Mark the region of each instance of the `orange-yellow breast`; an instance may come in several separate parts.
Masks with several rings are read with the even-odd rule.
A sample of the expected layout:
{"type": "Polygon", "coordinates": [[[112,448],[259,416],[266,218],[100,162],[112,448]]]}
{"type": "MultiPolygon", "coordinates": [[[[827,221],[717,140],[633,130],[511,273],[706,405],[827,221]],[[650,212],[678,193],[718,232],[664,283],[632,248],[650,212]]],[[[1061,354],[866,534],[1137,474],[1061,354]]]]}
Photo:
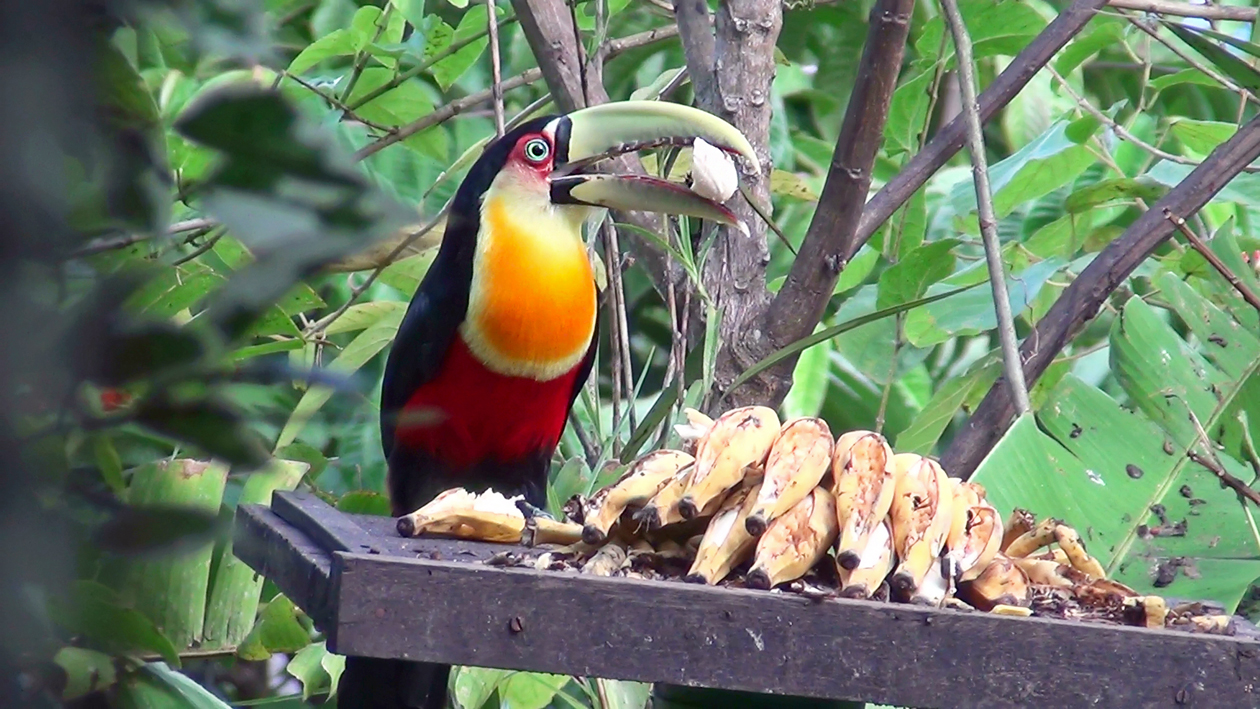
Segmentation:
{"type": "Polygon", "coordinates": [[[492,190],[483,206],[468,314],[461,334],[475,355],[494,371],[546,381],[568,372],[582,360],[593,335],[596,316],[596,292],[591,265],[581,235],[581,220],[532,198],[510,197],[492,190]]]}

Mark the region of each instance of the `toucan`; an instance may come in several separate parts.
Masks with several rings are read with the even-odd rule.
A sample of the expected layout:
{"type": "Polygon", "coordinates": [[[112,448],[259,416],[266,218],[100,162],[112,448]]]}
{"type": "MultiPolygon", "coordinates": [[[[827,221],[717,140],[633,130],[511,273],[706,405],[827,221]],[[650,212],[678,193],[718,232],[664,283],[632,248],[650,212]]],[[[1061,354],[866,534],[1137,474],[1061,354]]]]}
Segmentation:
{"type": "MultiPolygon", "coordinates": [[[[544,506],[548,471],[570,410],[593,367],[599,321],[596,283],[582,228],[609,209],[688,215],[731,225],[740,225],[732,211],[678,183],[638,174],[617,174],[600,171],[607,159],[636,150],[692,144],[697,138],[743,160],[750,171],[761,169],[750,142],[731,124],[700,109],[659,101],[630,101],[609,103],[527,121],[488,145],[454,194],[440,250],[408,306],[386,361],[380,400],[380,427],[392,514],[400,518],[451,487],[521,496],[536,508],[544,506]]],[[[341,707],[445,707],[449,666],[351,658],[342,682],[341,707]]]]}

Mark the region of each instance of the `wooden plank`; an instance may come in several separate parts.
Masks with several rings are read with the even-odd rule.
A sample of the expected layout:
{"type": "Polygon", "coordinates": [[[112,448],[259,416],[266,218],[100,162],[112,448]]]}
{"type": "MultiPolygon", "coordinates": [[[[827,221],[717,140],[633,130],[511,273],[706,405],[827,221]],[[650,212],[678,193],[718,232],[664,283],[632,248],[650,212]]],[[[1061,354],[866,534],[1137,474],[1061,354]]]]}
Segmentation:
{"type": "Polygon", "coordinates": [[[256,572],[272,580],[283,593],[312,618],[320,629],[329,627],[336,615],[330,575],[331,558],[329,551],[321,547],[307,535],[281,518],[265,505],[240,505],[237,510],[232,553],[256,572]]]}
{"type": "Polygon", "coordinates": [[[272,510],[280,517],[302,531],[321,546],[331,551],[345,551],[359,553],[381,553],[370,535],[355,523],[351,517],[331,506],[310,492],[302,491],[277,491],[272,497],[272,510]]]}
{"type": "Polygon", "coordinates": [[[1260,701],[1260,643],[1242,639],[1032,618],[1027,619],[850,600],[811,601],[794,595],[493,567],[479,565],[337,552],[332,562],[339,617],[330,632],[330,647],[343,654],[474,665],[884,703],[918,707],[1095,706],[1099,707],[1256,706],[1260,701]]]}

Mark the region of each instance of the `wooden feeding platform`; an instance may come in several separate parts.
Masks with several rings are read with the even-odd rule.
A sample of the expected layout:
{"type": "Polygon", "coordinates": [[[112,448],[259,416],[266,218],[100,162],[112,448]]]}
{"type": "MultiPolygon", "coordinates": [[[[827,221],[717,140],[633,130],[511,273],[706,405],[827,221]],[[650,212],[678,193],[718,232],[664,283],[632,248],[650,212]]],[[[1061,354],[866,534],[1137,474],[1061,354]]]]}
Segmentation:
{"type": "Polygon", "coordinates": [[[424,661],[920,707],[1260,707],[1260,643],[1254,632],[1226,636],[1038,618],[1024,618],[860,600],[813,599],[793,594],[492,566],[481,562],[513,546],[444,539],[398,537],[393,518],[346,515],[307,493],[276,493],[272,506],[242,505],[237,514],[234,553],[256,571],[268,577],[327,634],[329,650],[346,655],[424,661]]]}

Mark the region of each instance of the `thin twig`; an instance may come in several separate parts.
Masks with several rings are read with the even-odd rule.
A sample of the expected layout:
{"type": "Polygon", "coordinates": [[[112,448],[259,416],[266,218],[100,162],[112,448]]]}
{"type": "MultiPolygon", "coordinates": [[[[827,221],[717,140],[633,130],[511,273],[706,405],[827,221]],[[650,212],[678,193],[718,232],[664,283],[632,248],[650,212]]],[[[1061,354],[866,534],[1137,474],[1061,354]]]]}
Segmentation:
{"type": "Polygon", "coordinates": [[[285,71],[283,76],[292,80],[296,83],[322,98],[334,108],[342,112],[344,117],[363,124],[379,132],[387,134],[394,130],[387,126],[375,123],[359,116],[340,99],[321,90],[317,87],[298,76],[285,71]]]}
{"type": "Polygon", "coordinates": [[[569,423],[582,448],[588,466],[593,470],[599,458],[599,451],[585,429],[583,424],[578,418],[575,410],[571,408],[569,414],[569,423]]]}
{"type": "Polygon", "coordinates": [[[1187,3],[1168,0],[1109,0],[1108,4],[1113,7],[1159,14],[1215,20],[1227,20],[1247,22],[1254,22],[1257,18],[1257,9],[1251,8],[1210,4],[1187,3]]]}
{"type": "MultiPolygon", "coordinates": [[[[348,105],[351,110],[356,109],[390,91],[426,71],[439,62],[447,58],[467,46],[486,37],[488,33],[488,29],[453,42],[445,48],[429,57],[417,65],[403,72],[381,86],[368,92],[348,105]]],[[[498,21],[497,27],[502,27],[516,21],[516,16],[510,13],[498,21]]]]}
{"type": "Polygon", "coordinates": [[[1232,92],[1237,93],[1246,101],[1260,104],[1260,99],[1250,91],[1237,85],[1232,81],[1203,63],[1198,61],[1167,39],[1160,35],[1158,31],[1150,27],[1143,21],[1131,13],[1122,11],[1121,14],[1133,25],[1167,48],[1192,67],[1208,76],[1232,92]]]}
{"type": "Polygon", "coordinates": [[[1006,376],[1019,413],[1026,413],[1031,409],[1018,346],[1018,340],[1006,285],[999,238],[997,232],[997,220],[993,204],[976,89],[972,44],[955,0],[941,0],[942,8],[949,26],[955,47],[959,84],[962,95],[962,111],[967,127],[967,145],[972,164],[979,225],[987,261],[989,277],[994,299],[997,327],[1006,376]]]}
{"type": "Polygon", "coordinates": [[[214,246],[226,233],[226,228],[221,227],[217,227],[206,237],[204,242],[187,254],[179,258],[172,263],[173,266],[179,266],[191,261],[211,250],[214,246]]]}
{"type": "MultiPolygon", "coordinates": [[[[367,65],[370,55],[366,50],[359,50],[356,54],[350,77],[339,99],[342,103],[346,103],[367,65]]],[[[386,28],[390,17],[394,9],[392,3],[388,3],[375,22],[376,28],[371,43],[377,42],[386,28]]]]}
{"type": "Polygon", "coordinates": [[[496,137],[502,137],[505,131],[504,118],[503,93],[501,71],[501,63],[495,0],[486,0],[488,15],[488,22],[487,20],[492,71],[492,95],[496,137]]]}
{"type": "Polygon", "coordinates": [[[378,264],[361,284],[354,287],[346,301],[336,309],[327,315],[312,323],[303,332],[303,339],[310,339],[320,333],[336,320],[341,317],[376,280],[385,269],[395,261],[410,245],[430,231],[446,216],[454,198],[452,197],[436,215],[418,230],[403,240],[378,264]]]}
{"type": "Polygon", "coordinates": [[[1165,218],[1171,221],[1185,237],[1194,249],[1208,261],[1253,308],[1260,312],[1260,299],[1207,245],[1194,231],[1190,229],[1183,218],[1166,208],[1163,211],[1165,218]]]}
{"type": "Polygon", "coordinates": [[[1215,460],[1211,457],[1201,455],[1192,450],[1187,452],[1187,458],[1207,469],[1218,477],[1222,485],[1228,487],[1241,496],[1260,506],[1260,493],[1249,486],[1243,481],[1227,471],[1215,460]]]}
{"type": "Polygon", "coordinates": [[[632,362],[630,351],[630,335],[624,287],[620,249],[617,231],[609,220],[605,220],[603,225],[607,263],[608,287],[611,292],[610,302],[613,308],[614,328],[618,335],[615,341],[617,349],[613,355],[620,358],[621,383],[614,381],[614,388],[624,384],[627,407],[627,415],[631,430],[637,428],[634,393],[635,389],[632,362]]]}
{"type": "MultiPolygon", "coordinates": [[[[156,235],[152,233],[134,233],[118,237],[97,240],[70,254],[68,258],[83,258],[112,250],[121,249],[152,238],[156,235]]],[[[207,230],[217,225],[214,220],[206,218],[197,218],[173,223],[166,230],[165,235],[176,235],[188,232],[207,230]]]]}

